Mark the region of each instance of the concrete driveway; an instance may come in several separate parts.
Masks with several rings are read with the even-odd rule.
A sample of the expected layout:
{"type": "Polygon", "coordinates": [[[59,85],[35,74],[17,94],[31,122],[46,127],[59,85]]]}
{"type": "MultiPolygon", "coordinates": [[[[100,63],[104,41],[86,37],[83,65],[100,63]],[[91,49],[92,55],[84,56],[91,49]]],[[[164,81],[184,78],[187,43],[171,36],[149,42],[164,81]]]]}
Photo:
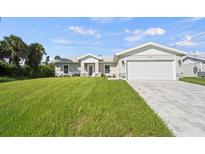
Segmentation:
{"type": "Polygon", "coordinates": [[[186,137],[195,136],[205,136],[205,86],[202,86],[194,84],[184,82],[180,81],[127,81],[145,100],[156,113],[166,122],[168,126],[173,132],[177,136],[188,136],[186,137]]]}

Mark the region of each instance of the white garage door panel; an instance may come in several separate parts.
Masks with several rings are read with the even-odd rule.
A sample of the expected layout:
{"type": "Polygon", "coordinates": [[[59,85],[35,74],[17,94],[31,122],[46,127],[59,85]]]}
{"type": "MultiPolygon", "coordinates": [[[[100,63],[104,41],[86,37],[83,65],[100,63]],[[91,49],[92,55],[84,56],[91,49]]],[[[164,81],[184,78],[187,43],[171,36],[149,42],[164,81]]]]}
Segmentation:
{"type": "Polygon", "coordinates": [[[173,76],[174,69],[173,68],[173,61],[131,61],[127,63],[127,70],[128,80],[173,80],[174,77],[173,76]]]}

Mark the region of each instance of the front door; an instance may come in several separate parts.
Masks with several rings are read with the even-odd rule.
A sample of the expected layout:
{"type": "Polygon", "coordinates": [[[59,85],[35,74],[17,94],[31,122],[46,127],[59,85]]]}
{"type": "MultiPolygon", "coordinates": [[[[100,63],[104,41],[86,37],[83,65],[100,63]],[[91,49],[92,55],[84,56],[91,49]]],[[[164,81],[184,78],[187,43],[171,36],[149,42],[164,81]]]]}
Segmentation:
{"type": "Polygon", "coordinates": [[[92,76],[93,72],[93,66],[91,65],[89,65],[88,70],[89,68],[88,73],[89,71],[89,76],[92,76]]]}

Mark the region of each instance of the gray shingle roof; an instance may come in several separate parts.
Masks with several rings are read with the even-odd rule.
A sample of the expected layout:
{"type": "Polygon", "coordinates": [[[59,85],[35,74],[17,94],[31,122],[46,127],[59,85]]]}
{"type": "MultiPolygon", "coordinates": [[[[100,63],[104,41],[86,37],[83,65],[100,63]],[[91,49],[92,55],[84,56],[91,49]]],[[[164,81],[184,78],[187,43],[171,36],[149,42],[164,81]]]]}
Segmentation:
{"type": "Polygon", "coordinates": [[[103,61],[108,62],[113,62],[113,56],[102,56],[103,61]]]}
{"type": "MultiPolygon", "coordinates": [[[[54,60],[54,62],[55,62],[58,63],[56,62],[61,63],[66,63],[79,62],[79,58],[78,60],[79,57],[75,56],[77,57],[72,57],[62,58],[59,60],[54,60]]],[[[102,62],[113,62],[113,57],[111,56],[101,56],[102,60],[102,62]]]]}

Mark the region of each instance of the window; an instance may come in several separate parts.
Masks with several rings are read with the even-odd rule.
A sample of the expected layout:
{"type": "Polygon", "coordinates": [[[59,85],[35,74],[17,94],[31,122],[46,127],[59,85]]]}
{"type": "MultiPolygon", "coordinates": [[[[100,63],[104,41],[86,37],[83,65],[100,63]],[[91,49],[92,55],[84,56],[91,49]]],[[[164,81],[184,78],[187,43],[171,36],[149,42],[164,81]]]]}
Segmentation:
{"type": "Polygon", "coordinates": [[[106,74],[110,74],[110,65],[109,64],[105,64],[104,67],[104,73],[106,74]]]}
{"type": "Polygon", "coordinates": [[[68,74],[68,65],[64,65],[64,73],[67,74],[68,74]]]}

